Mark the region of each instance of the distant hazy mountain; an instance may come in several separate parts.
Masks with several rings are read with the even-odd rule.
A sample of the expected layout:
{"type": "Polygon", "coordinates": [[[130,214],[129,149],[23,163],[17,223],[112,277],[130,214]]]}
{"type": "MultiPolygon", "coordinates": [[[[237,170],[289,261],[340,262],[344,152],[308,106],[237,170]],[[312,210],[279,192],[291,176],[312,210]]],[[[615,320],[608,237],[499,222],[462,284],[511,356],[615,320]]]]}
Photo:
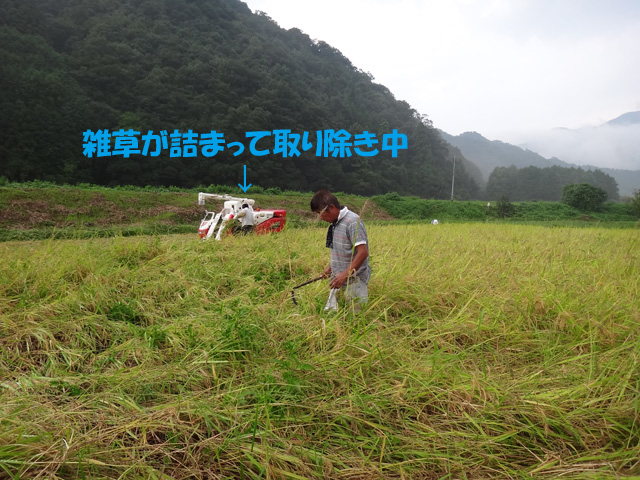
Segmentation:
{"type": "Polygon", "coordinates": [[[624,114],[620,116],[615,119],[606,122],[606,125],[614,126],[618,126],[635,125],[640,124],[640,110],[635,112],[629,112],[624,114]]]}
{"type": "MultiPolygon", "coordinates": [[[[532,166],[543,168],[555,165],[563,167],[578,167],[588,170],[598,169],[614,178],[618,184],[620,196],[632,196],[633,191],[640,188],[640,170],[632,170],[608,168],[600,166],[575,164],[566,162],[555,157],[547,158],[531,150],[522,148],[514,145],[495,140],[489,140],[476,132],[466,132],[457,136],[450,135],[445,132],[440,131],[443,138],[449,143],[460,150],[467,159],[477,165],[484,177],[482,184],[484,185],[493,169],[497,167],[508,167],[512,165],[521,168],[532,166]]],[[[634,118],[634,114],[640,114],[640,112],[633,112],[611,121],[629,122],[634,118]]],[[[637,140],[640,142],[640,135],[637,140]]]]}
{"type": "Polygon", "coordinates": [[[626,113],[601,125],[575,129],[557,128],[548,132],[533,134],[520,143],[523,148],[527,148],[549,157],[553,156],[578,165],[594,165],[600,168],[607,168],[627,170],[640,170],[640,111],[626,113]]]}
{"type": "Polygon", "coordinates": [[[555,165],[566,167],[570,167],[571,165],[556,158],[547,159],[536,153],[510,144],[495,140],[491,141],[476,132],[466,132],[457,136],[450,135],[445,132],[439,131],[446,141],[459,149],[466,158],[477,165],[484,176],[484,184],[495,167],[513,165],[521,169],[528,166],[547,167],[555,165]]]}

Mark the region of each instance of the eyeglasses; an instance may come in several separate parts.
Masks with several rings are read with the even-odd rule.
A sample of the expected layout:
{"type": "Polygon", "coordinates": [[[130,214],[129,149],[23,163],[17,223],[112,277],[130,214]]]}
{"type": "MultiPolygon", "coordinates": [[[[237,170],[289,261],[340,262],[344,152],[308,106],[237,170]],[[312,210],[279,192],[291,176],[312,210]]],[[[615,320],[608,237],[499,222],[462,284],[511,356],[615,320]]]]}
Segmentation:
{"type": "Polygon", "coordinates": [[[323,213],[327,210],[329,206],[328,205],[326,206],[319,212],[317,212],[318,217],[321,217],[323,213]]]}

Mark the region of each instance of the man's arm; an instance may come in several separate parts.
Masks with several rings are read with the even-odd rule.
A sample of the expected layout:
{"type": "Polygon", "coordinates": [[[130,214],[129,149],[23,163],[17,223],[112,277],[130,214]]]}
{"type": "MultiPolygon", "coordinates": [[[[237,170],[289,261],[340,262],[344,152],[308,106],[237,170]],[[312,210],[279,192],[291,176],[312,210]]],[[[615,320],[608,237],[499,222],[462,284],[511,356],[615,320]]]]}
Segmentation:
{"type": "Polygon", "coordinates": [[[330,284],[330,288],[341,288],[350,276],[354,275],[368,257],[368,248],[366,244],[360,244],[355,247],[355,253],[348,268],[344,271],[334,277],[330,284]]]}

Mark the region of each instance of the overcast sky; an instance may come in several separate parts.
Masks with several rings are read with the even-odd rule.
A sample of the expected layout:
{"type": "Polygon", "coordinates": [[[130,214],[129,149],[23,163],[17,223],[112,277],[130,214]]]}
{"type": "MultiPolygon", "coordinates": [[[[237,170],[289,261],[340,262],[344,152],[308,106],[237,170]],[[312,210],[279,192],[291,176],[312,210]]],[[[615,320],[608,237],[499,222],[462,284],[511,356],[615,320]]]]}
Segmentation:
{"type": "Polygon", "coordinates": [[[454,135],[474,130],[489,138],[518,144],[529,135],[559,127],[574,128],[601,124],[626,112],[640,110],[640,0],[324,0],[318,3],[307,0],[244,0],[252,11],[262,10],[284,29],[299,28],[313,39],[323,40],[338,49],[357,67],[372,74],[376,82],[387,86],[397,99],[406,101],[419,112],[428,115],[436,127],[454,135]]]}

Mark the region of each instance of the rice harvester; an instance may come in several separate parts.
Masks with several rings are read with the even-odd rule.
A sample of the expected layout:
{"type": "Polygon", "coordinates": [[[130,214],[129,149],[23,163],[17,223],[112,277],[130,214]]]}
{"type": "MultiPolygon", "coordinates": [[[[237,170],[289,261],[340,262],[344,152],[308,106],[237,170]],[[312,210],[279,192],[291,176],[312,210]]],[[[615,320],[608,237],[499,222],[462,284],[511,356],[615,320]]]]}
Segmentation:
{"type": "Polygon", "coordinates": [[[227,195],[213,194],[200,192],[198,195],[198,205],[205,205],[206,199],[224,200],[223,209],[219,212],[210,211],[206,210],[205,216],[201,221],[198,232],[201,239],[206,240],[213,236],[216,240],[220,240],[226,224],[235,217],[242,208],[242,205],[246,204],[254,211],[254,233],[260,234],[279,232],[284,228],[286,221],[286,210],[280,209],[265,210],[257,208],[254,209],[255,199],[234,197],[227,195]]]}

